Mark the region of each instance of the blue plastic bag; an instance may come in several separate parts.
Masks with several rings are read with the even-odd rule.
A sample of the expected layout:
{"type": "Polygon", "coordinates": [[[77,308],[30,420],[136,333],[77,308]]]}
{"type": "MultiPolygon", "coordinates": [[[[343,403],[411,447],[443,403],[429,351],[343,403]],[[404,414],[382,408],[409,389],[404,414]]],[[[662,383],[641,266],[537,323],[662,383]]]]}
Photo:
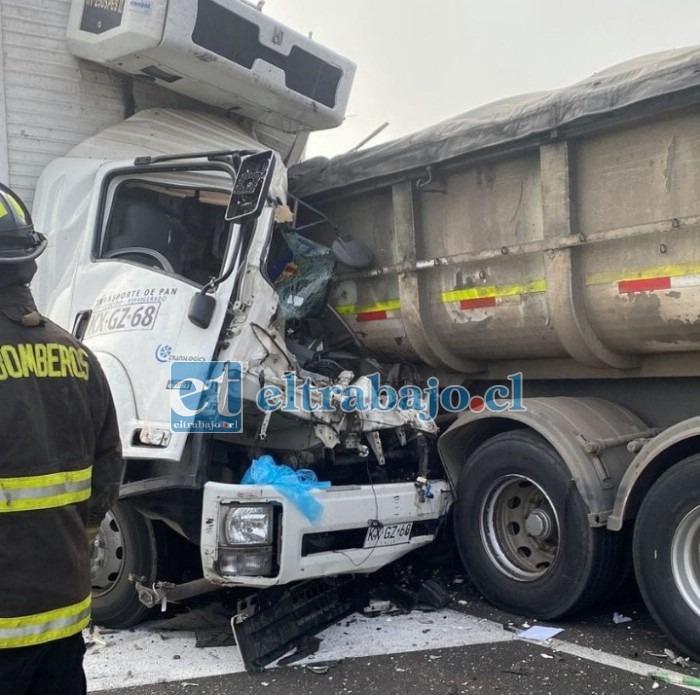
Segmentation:
{"type": "Polygon", "coordinates": [[[330,487],[331,482],[319,482],[314,471],[307,469],[295,470],[285,465],[278,465],[271,456],[265,455],[254,460],[242,479],[242,484],[264,484],[272,486],[292,502],[312,523],[317,523],[323,513],[323,505],[310,493],[310,489],[324,489],[330,487]]]}

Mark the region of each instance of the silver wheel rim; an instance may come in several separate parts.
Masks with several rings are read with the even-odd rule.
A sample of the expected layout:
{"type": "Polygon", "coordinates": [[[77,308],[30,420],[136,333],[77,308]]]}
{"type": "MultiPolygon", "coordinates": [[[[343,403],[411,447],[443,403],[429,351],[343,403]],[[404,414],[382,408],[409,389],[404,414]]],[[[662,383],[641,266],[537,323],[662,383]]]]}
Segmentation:
{"type": "Polygon", "coordinates": [[[94,540],[91,550],[91,580],[94,598],[106,595],[119,580],[124,570],[124,544],[121,529],[114,515],[110,510],[102,522],[98,536],[94,540]]]}
{"type": "Polygon", "coordinates": [[[501,477],[492,483],[485,496],[481,507],[480,528],[482,542],[490,561],[501,573],[514,580],[525,582],[534,581],[547,573],[552,566],[559,548],[560,530],[559,520],[550,498],[540,486],[528,477],[514,474],[501,477]]]}
{"type": "Polygon", "coordinates": [[[695,614],[700,616],[700,505],[689,512],[680,523],[674,534],[671,552],[672,570],[675,583],[684,600],[695,614]]]}

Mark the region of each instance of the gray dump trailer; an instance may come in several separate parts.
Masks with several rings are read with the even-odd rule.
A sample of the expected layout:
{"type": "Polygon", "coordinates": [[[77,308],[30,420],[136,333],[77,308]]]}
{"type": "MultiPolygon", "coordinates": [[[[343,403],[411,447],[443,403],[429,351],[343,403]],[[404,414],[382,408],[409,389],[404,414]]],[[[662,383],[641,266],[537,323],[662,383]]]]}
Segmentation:
{"type": "MultiPolygon", "coordinates": [[[[329,300],[371,355],[412,368],[425,379],[439,375],[442,384],[464,384],[477,399],[472,410],[457,417],[442,415],[439,451],[455,489],[454,528],[456,545],[471,579],[487,599],[508,610],[544,619],[562,618],[615,591],[633,560],[636,576],[651,614],[681,649],[700,659],[700,48],[690,48],[649,56],[619,65],[566,89],[509,99],[471,111],[405,138],[329,160],[312,160],[291,169],[290,190],[330,220],[309,230],[322,243],[349,235],[372,248],[375,262],[369,270],[339,270],[329,300]],[[515,373],[522,373],[525,410],[491,411],[477,397],[515,373]]],[[[306,209],[310,224],[317,212],[306,209]]]]}

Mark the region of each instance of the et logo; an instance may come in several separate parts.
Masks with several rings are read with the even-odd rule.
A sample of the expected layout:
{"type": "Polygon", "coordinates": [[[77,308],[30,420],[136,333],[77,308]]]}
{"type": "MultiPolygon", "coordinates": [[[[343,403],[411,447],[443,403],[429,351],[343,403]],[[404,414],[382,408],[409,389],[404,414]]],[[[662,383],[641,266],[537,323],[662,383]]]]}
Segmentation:
{"type": "Polygon", "coordinates": [[[176,432],[186,431],[197,432],[242,432],[241,364],[237,362],[172,362],[170,383],[171,431],[176,432]]]}

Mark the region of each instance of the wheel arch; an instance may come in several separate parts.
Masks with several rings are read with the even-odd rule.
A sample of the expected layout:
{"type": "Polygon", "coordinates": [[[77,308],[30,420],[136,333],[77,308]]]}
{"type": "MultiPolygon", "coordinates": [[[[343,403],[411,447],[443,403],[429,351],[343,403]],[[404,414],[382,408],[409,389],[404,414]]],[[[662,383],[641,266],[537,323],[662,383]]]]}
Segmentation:
{"type": "Polygon", "coordinates": [[[694,417],[671,426],[646,444],[636,456],[622,478],[618,488],[612,512],[606,525],[612,530],[620,530],[623,526],[624,522],[636,516],[645,495],[651,487],[667,470],[687,457],[700,452],[700,417],[694,417]]]}
{"type": "Polygon", "coordinates": [[[473,451],[487,439],[512,429],[525,428],[538,433],[556,450],[564,462],[589,512],[589,523],[593,526],[604,525],[613,508],[616,490],[634,457],[624,446],[605,449],[597,454],[587,453],[585,446],[587,441],[624,436],[645,430],[646,426],[639,418],[624,408],[608,401],[590,398],[553,397],[526,399],[526,410],[518,411],[463,413],[439,438],[438,449],[451,484],[455,487],[462,468],[473,451]]]}

